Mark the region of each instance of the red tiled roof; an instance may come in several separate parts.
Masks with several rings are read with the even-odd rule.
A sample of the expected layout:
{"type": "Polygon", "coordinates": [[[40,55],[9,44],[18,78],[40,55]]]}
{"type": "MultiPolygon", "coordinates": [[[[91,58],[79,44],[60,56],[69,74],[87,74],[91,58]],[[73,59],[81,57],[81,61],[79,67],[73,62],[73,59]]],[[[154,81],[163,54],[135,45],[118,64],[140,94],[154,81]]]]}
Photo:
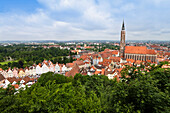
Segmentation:
{"type": "Polygon", "coordinates": [[[110,61],[111,60],[114,62],[120,62],[120,59],[122,58],[118,57],[110,57],[110,61]]]}
{"type": "Polygon", "coordinates": [[[19,88],[19,85],[17,84],[13,84],[15,85],[11,85],[14,86],[15,88],[19,88]]]}
{"type": "Polygon", "coordinates": [[[41,67],[41,63],[37,64],[41,67]]]}
{"type": "Polygon", "coordinates": [[[0,81],[4,80],[5,78],[1,73],[0,76],[0,81]]]}
{"type": "Polygon", "coordinates": [[[116,50],[112,51],[112,54],[118,54],[118,52],[119,51],[116,50]]]}
{"type": "Polygon", "coordinates": [[[126,59],[127,63],[128,62],[134,63],[136,61],[132,59],[126,59]]]}
{"type": "Polygon", "coordinates": [[[102,58],[107,58],[111,56],[113,54],[111,53],[103,53],[101,54],[102,58]]]}
{"type": "Polygon", "coordinates": [[[170,56],[170,52],[167,52],[164,54],[170,56]]]}
{"type": "Polygon", "coordinates": [[[71,67],[75,64],[72,63],[66,63],[66,67],[71,67]]]}
{"type": "Polygon", "coordinates": [[[95,74],[96,75],[101,73],[101,71],[97,71],[96,69],[95,74]]]}
{"type": "Polygon", "coordinates": [[[126,46],[125,49],[125,53],[138,54],[146,54],[147,52],[147,47],[145,46],[126,46]]]}
{"type": "Polygon", "coordinates": [[[101,74],[102,75],[106,74],[105,73],[105,69],[103,67],[101,74]]]}
{"type": "Polygon", "coordinates": [[[103,51],[111,51],[111,50],[107,48],[103,51]]]}
{"type": "Polygon", "coordinates": [[[139,64],[143,62],[144,61],[138,60],[134,63],[139,64]]]}
{"type": "Polygon", "coordinates": [[[1,69],[0,67],[0,71],[3,71],[2,67],[1,69]]]}
{"type": "Polygon", "coordinates": [[[73,64],[82,65],[86,64],[82,61],[80,61],[76,60],[78,61],[73,61],[73,64]]]}
{"type": "Polygon", "coordinates": [[[80,70],[77,64],[75,63],[72,69],[67,73],[66,74],[65,76],[70,77],[70,76],[74,77],[77,73],[80,73],[80,70]]]}
{"type": "Polygon", "coordinates": [[[147,54],[154,54],[155,55],[156,54],[155,50],[151,49],[147,49],[147,54]]]}
{"type": "Polygon", "coordinates": [[[136,54],[156,54],[155,50],[149,49],[148,50],[146,46],[126,46],[125,49],[125,53],[136,54]]]}
{"type": "Polygon", "coordinates": [[[15,80],[17,82],[23,80],[20,78],[13,77],[11,78],[7,78],[7,80],[11,83],[13,83],[15,80]]]}

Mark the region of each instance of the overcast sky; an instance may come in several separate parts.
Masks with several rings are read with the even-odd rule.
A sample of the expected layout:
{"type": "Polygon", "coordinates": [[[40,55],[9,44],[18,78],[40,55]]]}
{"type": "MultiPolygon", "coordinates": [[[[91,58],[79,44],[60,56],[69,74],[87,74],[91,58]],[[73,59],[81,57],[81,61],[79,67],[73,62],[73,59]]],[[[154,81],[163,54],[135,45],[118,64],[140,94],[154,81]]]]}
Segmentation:
{"type": "Polygon", "coordinates": [[[0,40],[64,40],[119,40],[120,36],[121,26],[123,19],[125,20],[126,36],[126,40],[170,40],[170,0],[0,0],[0,40]]]}

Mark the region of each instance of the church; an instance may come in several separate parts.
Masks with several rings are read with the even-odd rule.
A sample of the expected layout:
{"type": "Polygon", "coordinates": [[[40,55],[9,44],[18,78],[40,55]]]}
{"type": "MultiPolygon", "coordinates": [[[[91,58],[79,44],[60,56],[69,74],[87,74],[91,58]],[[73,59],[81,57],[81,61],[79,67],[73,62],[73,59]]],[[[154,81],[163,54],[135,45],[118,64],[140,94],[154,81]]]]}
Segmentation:
{"type": "Polygon", "coordinates": [[[156,52],[154,51],[156,50],[149,49],[148,50],[146,46],[126,46],[125,39],[125,28],[124,21],[123,21],[121,33],[120,46],[120,57],[125,60],[126,59],[132,59],[136,61],[138,60],[148,62],[156,62],[157,56],[156,52]]]}

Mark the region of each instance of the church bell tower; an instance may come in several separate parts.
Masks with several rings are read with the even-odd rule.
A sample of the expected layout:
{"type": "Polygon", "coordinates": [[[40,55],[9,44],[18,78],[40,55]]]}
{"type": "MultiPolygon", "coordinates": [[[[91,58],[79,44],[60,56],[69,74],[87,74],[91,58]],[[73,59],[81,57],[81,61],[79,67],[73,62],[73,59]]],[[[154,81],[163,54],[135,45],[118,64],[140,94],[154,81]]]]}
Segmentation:
{"type": "Polygon", "coordinates": [[[125,44],[126,46],[125,41],[125,30],[124,19],[123,21],[121,33],[120,47],[120,57],[124,59],[125,57],[125,44]]]}

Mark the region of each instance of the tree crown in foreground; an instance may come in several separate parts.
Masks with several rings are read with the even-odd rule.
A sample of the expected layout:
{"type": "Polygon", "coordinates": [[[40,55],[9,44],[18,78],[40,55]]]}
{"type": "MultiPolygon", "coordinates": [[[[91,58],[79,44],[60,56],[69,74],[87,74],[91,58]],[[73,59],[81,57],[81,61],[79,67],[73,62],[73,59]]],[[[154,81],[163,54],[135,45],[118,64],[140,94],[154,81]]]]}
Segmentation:
{"type": "MultiPolygon", "coordinates": [[[[16,89],[10,87],[5,90],[0,88],[0,113],[11,113],[36,112],[71,112],[105,112],[107,113],[112,112],[116,113],[125,112],[151,113],[160,112],[165,112],[170,113],[170,69],[164,69],[157,67],[158,68],[153,68],[147,73],[142,73],[139,71],[132,71],[127,73],[126,68],[123,73],[129,74],[130,77],[122,79],[121,81],[117,82],[117,80],[110,80],[105,76],[101,75],[99,76],[95,75],[91,76],[82,76],[81,74],[77,74],[74,78],[66,77],[62,75],[56,74],[50,72],[42,75],[35,84],[25,90],[19,90],[19,93],[14,94],[16,89]]],[[[126,67],[132,70],[137,67],[126,67]]]]}

